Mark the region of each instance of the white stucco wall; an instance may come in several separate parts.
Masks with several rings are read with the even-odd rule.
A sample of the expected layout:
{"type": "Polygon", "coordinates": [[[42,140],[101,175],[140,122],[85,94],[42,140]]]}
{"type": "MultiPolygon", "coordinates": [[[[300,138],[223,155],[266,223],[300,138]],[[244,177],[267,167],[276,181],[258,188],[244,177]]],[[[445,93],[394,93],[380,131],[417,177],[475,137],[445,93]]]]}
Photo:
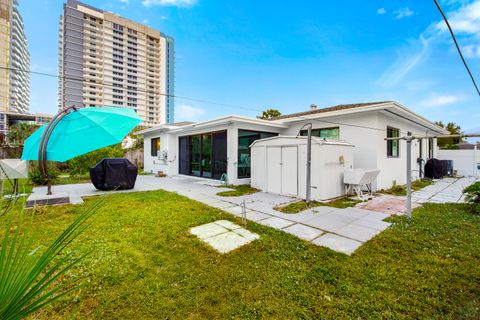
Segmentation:
{"type": "MultiPolygon", "coordinates": [[[[227,172],[230,184],[250,184],[250,179],[237,179],[238,139],[238,129],[277,133],[287,136],[296,136],[303,125],[308,122],[312,122],[314,129],[324,128],[339,127],[340,138],[354,145],[353,152],[353,168],[377,169],[381,171],[373,187],[378,190],[389,188],[394,184],[406,184],[406,141],[400,141],[399,157],[393,158],[387,157],[387,142],[385,141],[387,125],[400,130],[401,137],[409,132],[415,135],[433,135],[433,131],[427,131],[425,127],[408,120],[391,114],[385,111],[371,111],[358,113],[347,113],[340,116],[307,120],[285,122],[288,128],[273,127],[262,124],[256,124],[239,121],[231,121],[216,125],[209,125],[202,128],[185,128],[180,132],[175,133],[175,129],[169,132],[146,133],[144,137],[145,163],[145,171],[153,172],[162,171],[169,175],[177,175],[179,170],[178,157],[178,137],[217,131],[227,130],[227,172]],[[160,155],[163,150],[168,152],[168,161],[159,160],[150,155],[151,138],[160,137],[161,141],[160,155]]],[[[414,179],[418,177],[418,166],[416,161],[419,155],[419,142],[415,140],[412,144],[412,166],[414,179]]],[[[423,140],[423,147],[422,158],[426,160],[428,156],[428,140],[423,140]]],[[[434,158],[439,150],[434,146],[434,158]]],[[[299,167],[305,167],[299,160],[299,167]]]]}
{"type": "Polygon", "coordinates": [[[162,171],[168,175],[179,175],[179,169],[178,155],[179,149],[178,141],[180,136],[187,136],[211,132],[227,130],[227,173],[230,184],[250,184],[250,178],[242,179],[237,178],[238,141],[238,129],[278,133],[281,129],[268,127],[252,124],[232,122],[227,124],[223,124],[206,128],[190,129],[184,132],[177,132],[153,133],[145,134],[144,139],[144,167],[146,172],[156,173],[162,171]],[[160,137],[161,145],[160,155],[162,151],[167,151],[168,155],[168,161],[163,161],[151,156],[151,138],[160,137]]]}
{"type": "Polygon", "coordinates": [[[480,150],[474,149],[470,150],[439,150],[438,155],[438,159],[443,160],[453,160],[453,168],[459,175],[468,176],[480,176],[480,150]]]}
{"type": "Polygon", "coordinates": [[[177,142],[174,136],[171,135],[166,132],[162,133],[145,134],[144,138],[144,171],[156,174],[156,173],[161,171],[169,175],[175,174],[175,168],[178,168],[177,152],[178,146],[176,149],[177,142]],[[155,138],[160,137],[160,149],[157,156],[151,156],[151,139],[155,138]],[[163,160],[159,159],[164,151],[167,153],[167,158],[163,160]]]}
{"type": "MultiPolygon", "coordinates": [[[[387,157],[387,143],[384,139],[386,136],[386,130],[388,126],[400,129],[401,136],[405,135],[409,132],[418,135],[425,135],[427,130],[423,127],[412,122],[387,113],[383,111],[371,111],[369,112],[350,114],[341,116],[324,118],[325,122],[320,121],[323,119],[310,120],[304,120],[289,124],[289,129],[283,131],[282,134],[287,135],[296,135],[300,129],[305,123],[312,122],[314,129],[324,128],[339,127],[339,138],[353,144],[354,148],[353,158],[354,168],[377,169],[381,170],[376,182],[373,186],[375,190],[390,188],[394,183],[399,184],[406,184],[406,141],[400,141],[400,148],[399,157],[395,158],[391,158],[387,157]]],[[[417,140],[412,143],[412,169],[417,171],[413,172],[414,179],[418,178],[418,165],[415,163],[419,155],[419,144],[417,140]]],[[[423,158],[427,159],[428,145],[428,141],[424,139],[423,158]]],[[[436,148],[434,148],[434,155],[436,152],[436,148]]]]}

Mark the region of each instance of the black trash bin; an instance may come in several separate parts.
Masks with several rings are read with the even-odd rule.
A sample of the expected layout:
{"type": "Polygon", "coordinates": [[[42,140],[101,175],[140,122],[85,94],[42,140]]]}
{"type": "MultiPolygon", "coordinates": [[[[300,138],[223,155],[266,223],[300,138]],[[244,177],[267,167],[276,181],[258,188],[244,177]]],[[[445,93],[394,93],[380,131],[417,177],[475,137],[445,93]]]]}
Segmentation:
{"type": "Polygon", "coordinates": [[[90,168],[90,177],[92,182],[96,189],[105,191],[112,190],[126,190],[134,188],[138,170],[136,166],[127,159],[123,158],[107,158],[102,160],[93,167],[90,168]]]}
{"type": "Polygon", "coordinates": [[[443,170],[441,161],[437,159],[433,158],[427,161],[425,165],[425,176],[426,178],[435,179],[439,179],[443,177],[443,170]]]}

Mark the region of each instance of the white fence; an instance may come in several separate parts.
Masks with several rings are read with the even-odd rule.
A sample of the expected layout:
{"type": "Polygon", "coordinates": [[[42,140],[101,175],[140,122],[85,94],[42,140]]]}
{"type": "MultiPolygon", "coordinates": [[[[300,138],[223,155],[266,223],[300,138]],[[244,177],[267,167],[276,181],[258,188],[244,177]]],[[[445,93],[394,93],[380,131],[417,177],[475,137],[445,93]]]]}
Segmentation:
{"type": "Polygon", "coordinates": [[[472,150],[439,150],[437,158],[441,160],[453,160],[453,168],[457,173],[458,175],[467,176],[480,176],[480,150],[474,149],[472,150]]]}

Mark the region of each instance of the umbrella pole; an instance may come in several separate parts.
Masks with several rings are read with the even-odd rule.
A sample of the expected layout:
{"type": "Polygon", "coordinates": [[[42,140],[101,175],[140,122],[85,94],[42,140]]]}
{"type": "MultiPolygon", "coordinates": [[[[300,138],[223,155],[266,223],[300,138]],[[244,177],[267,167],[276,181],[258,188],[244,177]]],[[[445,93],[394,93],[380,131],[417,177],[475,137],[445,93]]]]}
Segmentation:
{"type": "Polygon", "coordinates": [[[51,192],[52,184],[52,180],[48,173],[47,162],[47,148],[50,137],[54,129],[61,120],[68,114],[70,110],[76,110],[75,105],[70,107],[66,108],[59,112],[50,122],[45,129],[43,133],[40,141],[38,154],[39,168],[41,174],[43,178],[47,180],[47,195],[52,195],[52,190],[51,192]]]}

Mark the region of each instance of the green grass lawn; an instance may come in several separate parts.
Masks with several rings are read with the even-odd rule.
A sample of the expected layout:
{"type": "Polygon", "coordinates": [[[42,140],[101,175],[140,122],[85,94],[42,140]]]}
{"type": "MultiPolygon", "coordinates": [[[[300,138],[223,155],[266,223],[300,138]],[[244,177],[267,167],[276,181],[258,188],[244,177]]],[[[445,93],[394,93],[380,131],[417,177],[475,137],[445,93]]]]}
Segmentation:
{"type": "MultiPolygon", "coordinates": [[[[395,185],[389,189],[380,191],[381,193],[385,193],[390,194],[397,196],[406,196],[407,192],[406,187],[406,185],[395,185]]],[[[419,179],[412,182],[412,191],[417,191],[434,183],[432,182],[434,181],[427,179],[419,179]]]]}
{"type": "Polygon", "coordinates": [[[289,204],[275,207],[274,209],[284,213],[292,213],[292,214],[300,212],[309,208],[321,206],[329,206],[337,208],[345,208],[354,206],[361,201],[359,200],[352,199],[348,197],[342,197],[331,201],[325,202],[314,201],[316,200],[307,202],[303,200],[290,203],[289,204]]]}
{"type": "Polygon", "coordinates": [[[249,185],[231,185],[226,187],[233,189],[230,191],[225,191],[217,193],[218,196],[230,197],[246,195],[255,193],[259,191],[258,189],[254,188],[249,185]]]}
{"type": "MultiPolygon", "coordinates": [[[[249,222],[247,228],[261,235],[260,239],[228,254],[219,254],[188,233],[191,227],[221,219],[235,220],[231,215],[178,195],[162,191],[113,194],[105,197],[106,205],[98,211],[91,226],[75,244],[75,255],[91,251],[90,256],[74,269],[69,276],[81,276],[84,285],[81,289],[57,301],[35,315],[35,319],[259,319],[401,319],[405,318],[442,319],[480,319],[480,216],[469,214],[465,205],[444,205],[432,204],[415,210],[413,219],[395,218],[394,225],[361,247],[350,257],[303,241],[286,233],[249,222]]],[[[82,205],[38,208],[33,218],[33,227],[38,233],[38,244],[45,243],[55,237],[87,206],[96,201],[92,198],[82,205]]],[[[0,217],[3,226],[6,218],[0,217]]]]}

